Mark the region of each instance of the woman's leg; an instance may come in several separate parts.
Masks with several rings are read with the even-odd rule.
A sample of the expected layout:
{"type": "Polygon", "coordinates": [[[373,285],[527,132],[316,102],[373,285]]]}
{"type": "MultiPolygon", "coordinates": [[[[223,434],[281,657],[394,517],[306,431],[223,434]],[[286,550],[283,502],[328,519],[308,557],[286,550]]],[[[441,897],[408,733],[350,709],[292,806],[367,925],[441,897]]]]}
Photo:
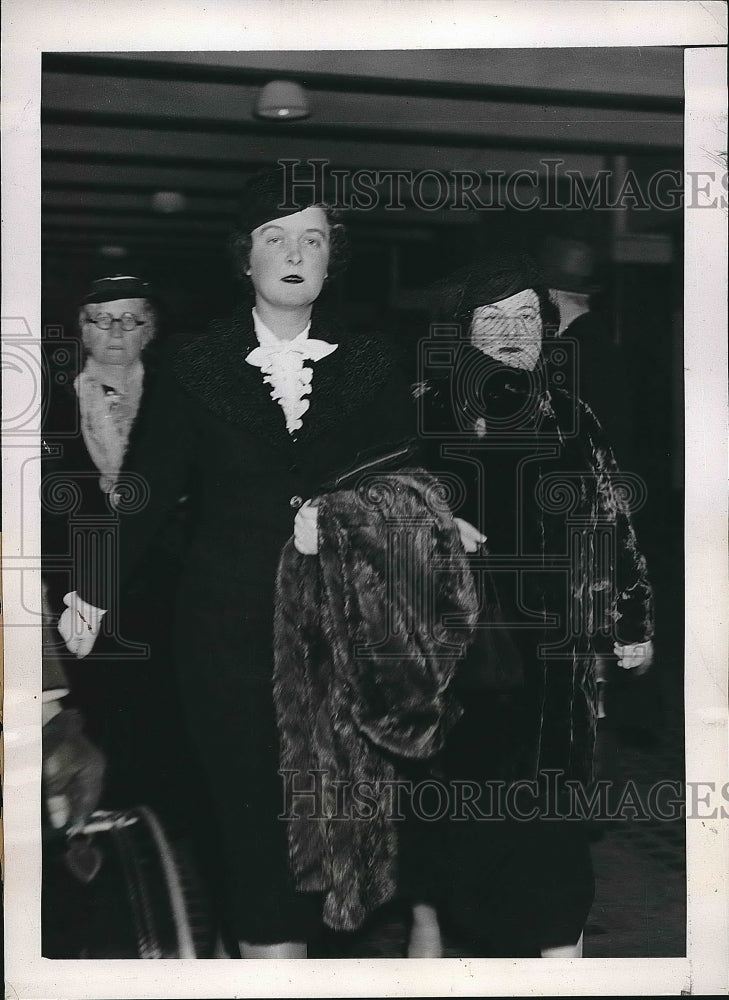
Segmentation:
{"type": "Polygon", "coordinates": [[[223,913],[220,918],[229,931],[228,948],[245,959],[307,958],[306,938],[321,920],[321,897],[297,892],[289,868],[286,824],[279,819],[283,800],[282,782],[277,772],[279,765],[278,736],[270,683],[241,685],[224,655],[221,639],[205,628],[209,649],[192,643],[177,655],[183,667],[183,691],[191,731],[196,735],[209,786],[216,823],[207,847],[217,864],[223,913]]]}
{"type": "Polygon", "coordinates": [[[581,934],[576,944],[572,945],[567,945],[545,948],[541,949],[541,958],[583,958],[583,934],[581,934]]]}
{"type": "Polygon", "coordinates": [[[272,944],[252,944],[241,940],[240,944],[241,958],[246,959],[307,959],[307,946],[305,942],[283,942],[272,944]]]}
{"type": "Polygon", "coordinates": [[[407,953],[407,958],[441,958],[443,952],[440,925],[435,907],[430,904],[421,902],[413,904],[412,911],[412,923],[408,942],[407,953]]]}

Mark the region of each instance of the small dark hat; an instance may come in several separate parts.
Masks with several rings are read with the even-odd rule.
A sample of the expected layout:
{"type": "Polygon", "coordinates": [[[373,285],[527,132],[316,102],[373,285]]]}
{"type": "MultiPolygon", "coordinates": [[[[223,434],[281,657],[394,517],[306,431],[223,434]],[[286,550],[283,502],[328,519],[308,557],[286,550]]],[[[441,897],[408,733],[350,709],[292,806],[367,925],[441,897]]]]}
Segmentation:
{"type": "Polygon", "coordinates": [[[248,234],[266,223],[276,219],[295,214],[324,200],[323,193],[313,190],[314,185],[302,184],[289,185],[284,168],[277,167],[261,171],[251,177],[244,187],[239,221],[239,229],[248,234]],[[322,194],[321,198],[316,197],[317,192],[322,194]]]}
{"type": "Polygon", "coordinates": [[[446,277],[434,288],[435,296],[434,305],[441,311],[460,319],[470,315],[477,307],[498,302],[526,289],[533,288],[538,290],[546,287],[544,274],[534,259],[529,255],[522,252],[505,250],[477,260],[446,277]]]}
{"type": "Polygon", "coordinates": [[[544,275],[534,259],[525,253],[504,252],[499,254],[494,254],[473,264],[464,290],[463,305],[470,311],[480,306],[495,303],[530,288],[537,288],[544,285],[544,275]]]}
{"type": "Polygon", "coordinates": [[[152,291],[150,285],[138,276],[128,275],[113,275],[99,278],[93,281],[88,292],[81,300],[81,305],[135,298],[148,299],[152,298],[152,291]]]}

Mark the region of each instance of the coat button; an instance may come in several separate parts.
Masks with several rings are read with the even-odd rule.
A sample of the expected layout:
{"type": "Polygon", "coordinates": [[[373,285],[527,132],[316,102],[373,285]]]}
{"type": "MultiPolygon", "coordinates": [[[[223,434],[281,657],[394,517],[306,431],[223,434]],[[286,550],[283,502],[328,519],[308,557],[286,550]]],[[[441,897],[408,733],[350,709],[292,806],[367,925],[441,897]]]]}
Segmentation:
{"type": "Polygon", "coordinates": [[[298,495],[295,495],[290,498],[289,503],[290,507],[297,510],[303,505],[304,501],[302,497],[298,495]]]}

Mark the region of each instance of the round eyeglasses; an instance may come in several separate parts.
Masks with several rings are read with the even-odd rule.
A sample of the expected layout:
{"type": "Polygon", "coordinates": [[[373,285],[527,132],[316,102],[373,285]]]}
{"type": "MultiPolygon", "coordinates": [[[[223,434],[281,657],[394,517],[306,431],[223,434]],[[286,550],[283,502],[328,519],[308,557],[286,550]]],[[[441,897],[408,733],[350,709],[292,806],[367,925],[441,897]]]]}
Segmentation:
{"type": "Polygon", "coordinates": [[[106,313],[101,313],[92,318],[87,315],[87,321],[95,325],[100,329],[105,331],[111,329],[114,323],[119,323],[121,328],[125,332],[131,332],[140,326],[145,325],[146,320],[140,320],[133,314],[129,312],[125,312],[119,317],[114,317],[110,314],[106,313]]]}

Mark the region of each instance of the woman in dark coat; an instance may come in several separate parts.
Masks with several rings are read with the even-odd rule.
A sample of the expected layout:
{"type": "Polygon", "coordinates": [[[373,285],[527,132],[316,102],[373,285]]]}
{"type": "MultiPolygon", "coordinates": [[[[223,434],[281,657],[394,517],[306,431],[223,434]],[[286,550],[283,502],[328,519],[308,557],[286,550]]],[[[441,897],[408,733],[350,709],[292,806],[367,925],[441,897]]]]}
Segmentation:
{"type": "MultiPolygon", "coordinates": [[[[115,531],[115,495],[125,493],[119,479],[130,436],[151,377],[148,350],[157,333],[157,315],[150,286],[136,275],[114,275],[93,280],[79,307],[79,326],[85,359],[81,369],[71,380],[64,371],[50,372],[43,424],[42,534],[45,582],[50,606],[59,613],[71,584],[74,556],[78,544],[115,531]]],[[[105,750],[109,765],[102,802],[106,808],[121,808],[146,802],[164,810],[170,778],[171,746],[177,743],[176,760],[182,753],[169,674],[169,650],[163,648],[170,627],[164,619],[164,602],[158,600],[153,619],[148,613],[150,598],[174,578],[173,553],[158,542],[155,553],[149,552],[145,565],[145,587],[126,594],[124,622],[97,644],[94,657],[82,663],[72,658],[65,663],[73,702],[80,709],[90,736],[105,750]]]]}
{"type": "MultiPolygon", "coordinates": [[[[272,695],[274,590],[276,570],[282,548],[292,533],[301,552],[313,551],[316,544],[315,512],[304,502],[360,451],[403,439],[411,430],[411,402],[385,349],[371,336],[352,337],[314,303],[342,259],[342,232],[327,208],[309,204],[291,208],[278,171],[252,181],[236,246],[242,271],[253,285],[254,297],[199,338],[170,345],[152,399],[141,420],[130,469],[144,485],[144,498],[135,511],[121,514],[120,581],[126,578],[182,491],[194,490],[195,526],[178,592],[176,656],[189,723],[205,763],[222,832],[232,924],[244,957],[305,957],[307,939],[318,925],[321,901],[316,894],[297,893],[288,867],[286,824],[278,819],[283,802],[277,730],[272,695]]],[[[83,656],[100,624],[101,609],[114,608],[113,577],[95,579],[83,572],[59,628],[73,651],[83,656]]]]}
{"type": "Polygon", "coordinates": [[[451,778],[476,781],[539,781],[535,819],[527,822],[514,817],[514,808],[529,816],[536,801],[526,788],[507,818],[452,824],[453,881],[450,887],[450,915],[468,932],[484,941],[492,954],[511,956],[579,954],[582,930],[592,901],[593,881],[585,823],[578,820],[541,820],[544,810],[567,809],[565,779],[587,788],[592,780],[597,713],[594,637],[610,637],[621,665],[639,672],[651,665],[652,593],[630,518],[631,480],[620,475],[608,442],[592,412],[551,376],[542,353],[543,337],[558,319],[537,267],[530,257],[505,252],[467,267],[445,281],[439,291],[441,318],[462,331],[459,338],[431,338],[433,372],[420,386],[421,424],[432,443],[431,467],[458,482],[462,502],[455,512],[487,537],[485,553],[474,557],[473,568],[488,571],[483,580],[484,602],[500,608],[508,628],[473,646],[461,678],[465,715],[453,732],[449,749],[451,778]],[[524,677],[523,689],[506,701],[490,690],[489,658],[518,658],[524,677]],[[547,796],[550,770],[555,793],[547,796]]]}

